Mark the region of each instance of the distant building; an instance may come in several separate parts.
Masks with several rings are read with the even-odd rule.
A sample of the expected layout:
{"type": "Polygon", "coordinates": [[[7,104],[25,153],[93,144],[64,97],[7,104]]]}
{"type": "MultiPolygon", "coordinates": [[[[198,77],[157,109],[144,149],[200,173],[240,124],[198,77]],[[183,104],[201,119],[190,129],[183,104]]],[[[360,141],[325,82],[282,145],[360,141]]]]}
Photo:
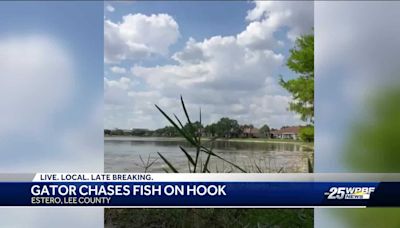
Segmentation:
{"type": "Polygon", "coordinates": [[[253,138],[257,138],[262,137],[262,136],[259,129],[252,127],[247,127],[243,129],[241,137],[242,135],[242,137],[253,138]]]}
{"type": "Polygon", "coordinates": [[[273,130],[270,132],[270,136],[271,138],[284,139],[292,139],[297,140],[298,138],[299,131],[301,127],[299,126],[294,126],[290,127],[283,127],[279,130],[273,130]]]}

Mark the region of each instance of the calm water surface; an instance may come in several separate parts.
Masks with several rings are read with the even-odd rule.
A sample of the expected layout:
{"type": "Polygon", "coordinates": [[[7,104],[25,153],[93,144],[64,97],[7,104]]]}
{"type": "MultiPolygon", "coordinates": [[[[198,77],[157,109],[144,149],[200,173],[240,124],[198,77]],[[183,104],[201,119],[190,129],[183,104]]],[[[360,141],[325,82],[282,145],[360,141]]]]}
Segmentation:
{"type": "MultiPolygon", "coordinates": [[[[164,172],[165,164],[159,157],[157,152],[159,152],[165,157],[181,172],[188,172],[188,162],[183,152],[179,149],[179,145],[183,146],[190,153],[194,155],[196,151],[185,142],[178,139],[158,138],[128,137],[105,137],[104,147],[105,151],[105,172],[144,172],[147,161],[151,162],[155,161],[151,167],[147,169],[147,172],[164,172]]],[[[264,172],[308,172],[307,157],[312,159],[313,153],[310,149],[297,144],[285,143],[258,143],[244,142],[218,141],[214,143],[214,152],[226,159],[242,167],[250,172],[256,172],[260,169],[264,172]]],[[[209,166],[212,172],[240,172],[217,158],[212,158],[209,166]]],[[[204,155],[201,159],[202,162],[206,160],[204,155]]]]}

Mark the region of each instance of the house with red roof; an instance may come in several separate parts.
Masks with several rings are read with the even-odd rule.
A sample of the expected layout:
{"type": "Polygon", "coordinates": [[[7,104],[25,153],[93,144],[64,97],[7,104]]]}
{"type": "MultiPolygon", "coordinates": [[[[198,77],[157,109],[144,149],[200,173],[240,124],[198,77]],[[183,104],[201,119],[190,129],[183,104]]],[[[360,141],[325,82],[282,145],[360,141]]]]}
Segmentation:
{"type": "Polygon", "coordinates": [[[270,136],[271,138],[282,139],[292,139],[297,140],[299,136],[298,137],[301,126],[289,126],[285,127],[280,128],[282,129],[277,130],[273,130],[270,132],[270,136]]]}

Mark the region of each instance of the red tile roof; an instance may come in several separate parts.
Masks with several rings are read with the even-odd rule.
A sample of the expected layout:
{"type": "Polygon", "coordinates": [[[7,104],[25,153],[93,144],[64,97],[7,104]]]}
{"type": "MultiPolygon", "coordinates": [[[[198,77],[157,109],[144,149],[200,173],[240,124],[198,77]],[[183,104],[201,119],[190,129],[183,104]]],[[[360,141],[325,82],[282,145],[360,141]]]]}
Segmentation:
{"type": "Polygon", "coordinates": [[[257,134],[259,131],[259,129],[255,128],[245,128],[243,131],[243,133],[252,134],[250,133],[257,134]]]}
{"type": "Polygon", "coordinates": [[[284,127],[279,130],[271,131],[271,134],[298,134],[300,129],[299,125],[294,127],[284,127]]]}

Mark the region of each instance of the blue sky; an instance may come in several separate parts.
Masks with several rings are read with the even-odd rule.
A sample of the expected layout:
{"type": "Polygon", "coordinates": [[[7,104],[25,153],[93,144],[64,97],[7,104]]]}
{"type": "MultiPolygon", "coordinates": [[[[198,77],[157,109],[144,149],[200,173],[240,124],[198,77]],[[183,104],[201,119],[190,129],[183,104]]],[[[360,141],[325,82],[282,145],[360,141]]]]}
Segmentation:
{"type": "MultiPolygon", "coordinates": [[[[105,4],[105,18],[114,21],[120,21],[123,16],[129,14],[136,14],[138,13],[147,15],[165,13],[172,16],[179,24],[180,36],[177,42],[170,47],[170,52],[174,53],[184,48],[186,41],[191,37],[200,41],[213,36],[229,36],[239,33],[245,29],[248,23],[243,19],[247,16],[247,11],[253,8],[253,3],[249,1],[234,1],[230,2],[224,1],[139,1],[135,2],[128,2],[118,3],[110,2],[105,4]],[[106,6],[112,6],[114,9],[113,13],[107,10],[106,6]]],[[[143,65],[156,65],[162,63],[167,63],[172,62],[170,58],[155,58],[150,59],[139,59],[143,65]]],[[[285,33],[288,29],[284,27],[275,33],[275,36],[282,40],[288,41],[285,33]]],[[[278,47],[277,50],[287,55],[289,47],[278,47]]],[[[284,71],[285,75],[292,76],[290,71],[284,71]]]]}
{"type": "Polygon", "coordinates": [[[178,98],[181,93],[187,104],[195,110],[201,107],[205,110],[204,119],[206,124],[225,116],[237,119],[241,123],[252,123],[257,126],[267,124],[273,127],[301,124],[297,115],[286,110],[291,97],[278,84],[279,75],[289,78],[294,76],[284,65],[289,49],[293,47],[293,42],[298,35],[311,32],[313,25],[313,4],[309,2],[294,3],[290,2],[247,2],[243,1],[185,2],[105,2],[105,128],[156,128],[164,126],[166,122],[159,116],[152,104],[157,103],[170,112],[179,113],[178,98]]]}
{"type": "Polygon", "coordinates": [[[0,9],[0,13],[5,20],[0,20],[0,37],[5,37],[28,36],[32,34],[43,34],[54,39],[69,52],[74,60],[76,77],[79,81],[74,86],[76,90],[73,102],[67,113],[59,113],[60,117],[66,121],[55,121],[56,125],[68,126],[81,120],[81,113],[90,111],[91,102],[103,94],[102,81],[99,79],[103,73],[101,69],[103,64],[101,57],[103,54],[102,45],[103,47],[102,30],[102,21],[99,21],[103,11],[102,4],[90,2],[84,2],[80,3],[78,8],[74,2],[48,2],[44,3],[32,2],[4,2],[0,9]]]}
{"type": "MultiPolygon", "coordinates": [[[[101,78],[103,74],[103,4],[95,2],[81,2],[78,7],[72,2],[2,2],[0,10],[3,20],[0,21],[0,37],[6,58],[14,53],[22,53],[20,58],[13,60],[10,56],[8,64],[17,66],[10,70],[6,68],[0,70],[6,70],[3,85],[3,92],[6,87],[15,86],[12,96],[5,97],[0,101],[14,117],[6,135],[1,134],[0,152],[9,154],[2,161],[2,169],[6,170],[10,169],[12,163],[17,162],[17,166],[13,165],[13,170],[30,170],[30,164],[35,167],[40,167],[41,160],[46,160],[41,168],[46,169],[47,162],[67,156],[62,140],[63,134],[73,134],[83,126],[87,125],[89,120],[102,105],[103,85],[101,78]],[[24,67],[33,69],[30,73],[22,72],[24,67]],[[17,103],[21,99],[27,99],[24,105],[17,103]],[[34,93],[41,89],[43,93],[34,93]],[[25,112],[25,116],[16,114],[25,112]],[[27,80],[20,80],[19,75],[27,80]],[[43,53],[43,57],[35,57],[43,53]],[[15,131],[11,129],[13,123],[15,131]],[[38,109],[47,110],[43,112],[38,109]]],[[[70,163],[70,170],[74,170],[74,165],[70,163]]]]}
{"type": "MultiPolygon", "coordinates": [[[[184,47],[187,40],[191,37],[200,40],[216,35],[229,35],[237,33],[244,29],[246,24],[243,19],[246,15],[247,8],[250,6],[250,2],[240,1],[231,2],[227,4],[227,2],[208,2],[205,5],[204,2],[170,1],[169,2],[161,1],[152,2],[148,1],[126,2],[120,4],[113,4],[113,2],[107,3],[106,5],[114,7],[116,11],[113,13],[105,9],[105,14],[106,18],[115,21],[120,21],[123,16],[129,14],[136,14],[138,13],[147,15],[165,13],[172,16],[175,20],[179,22],[180,37],[169,49],[171,53],[178,51],[184,47]]],[[[159,56],[154,56],[153,58],[147,59],[140,59],[141,64],[148,66],[164,63],[169,63],[174,62],[169,58],[163,58],[159,56]]],[[[126,65],[132,64],[132,61],[126,65]]]]}
{"type": "Polygon", "coordinates": [[[120,20],[122,15],[140,13],[148,15],[162,13],[166,13],[172,16],[175,20],[180,22],[179,25],[182,32],[182,43],[175,45],[182,47],[183,42],[187,40],[191,36],[199,40],[216,35],[229,35],[237,33],[241,31],[245,28],[246,24],[243,18],[245,18],[247,11],[251,6],[251,2],[241,1],[228,2],[210,1],[208,2],[196,1],[187,2],[189,1],[173,1],[167,2],[163,1],[151,2],[143,2],[140,1],[131,3],[119,4],[108,3],[116,9],[115,13],[110,13],[106,10],[106,16],[115,21],[120,20]]]}
{"type": "MultiPolygon", "coordinates": [[[[25,173],[44,172],[103,172],[103,140],[102,136],[103,122],[103,80],[103,2],[63,2],[59,1],[49,2],[26,2],[0,2],[0,51],[2,58],[0,65],[0,105],[2,112],[0,120],[0,173],[21,172],[25,173]]],[[[52,227],[56,223],[61,227],[99,227],[103,225],[103,210],[99,209],[84,210],[76,209],[62,209],[58,210],[46,209],[2,209],[0,213],[0,219],[3,226],[10,227],[52,227]]]]}

